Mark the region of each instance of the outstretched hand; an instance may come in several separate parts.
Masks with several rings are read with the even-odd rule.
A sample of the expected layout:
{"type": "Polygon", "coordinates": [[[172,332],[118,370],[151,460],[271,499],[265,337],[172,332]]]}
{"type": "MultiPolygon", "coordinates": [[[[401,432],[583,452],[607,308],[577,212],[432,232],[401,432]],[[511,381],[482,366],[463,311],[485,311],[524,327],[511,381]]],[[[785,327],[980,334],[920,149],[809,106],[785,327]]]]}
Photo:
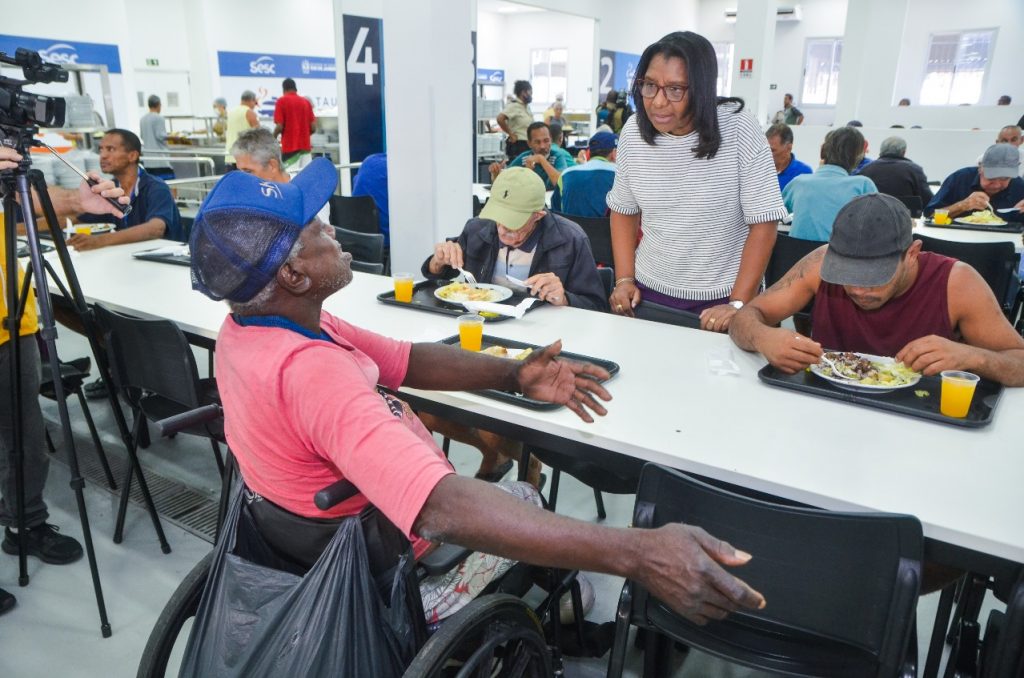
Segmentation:
{"type": "Polygon", "coordinates": [[[518,369],[517,377],[522,393],[530,398],[565,405],[587,423],[595,421],[589,411],[604,417],[607,411],[593,396],[609,402],[612,396],[599,382],[610,378],[610,373],[596,365],[556,358],[563,348],[561,339],[528,357],[518,369]]]}
{"type": "Polygon", "coordinates": [[[702,625],[712,620],[724,619],[729,613],[742,609],[762,609],[766,603],[764,597],[743,581],[727,572],[721,565],[732,567],[746,564],[751,559],[750,555],[736,549],[728,543],[709,535],[704,529],[691,525],[669,524],[655,530],[645,531],[645,537],[650,540],[649,547],[644,550],[644,571],[638,579],[653,595],[696,624],[702,625]]]}

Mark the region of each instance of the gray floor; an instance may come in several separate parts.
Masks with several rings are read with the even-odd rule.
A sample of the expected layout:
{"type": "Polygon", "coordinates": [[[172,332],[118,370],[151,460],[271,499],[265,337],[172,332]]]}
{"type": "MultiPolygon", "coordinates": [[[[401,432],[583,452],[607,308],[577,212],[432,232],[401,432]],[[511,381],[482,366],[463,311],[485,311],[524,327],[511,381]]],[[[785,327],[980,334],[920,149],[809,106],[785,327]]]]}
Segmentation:
{"type": "MultiPolygon", "coordinates": [[[[18,606],[0,619],[0,676],[15,678],[51,675],[72,676],[133,676],[152,624],[179,581],[212,545],[165,520],[163,524],[173,551],[162,555],[147,514],[138,506],[130,506],[123,544],[112,544],[113,523],[117,508],[116,496],[103,487],[89,484],[84,491],[108,613],[114,630],[111,638],[102,639],[89,570],[85,559],[66,567],[46,565],[31,557],[29,561],[30,586],[21,588],[17,583],[17,558],[0,554],[0,586],[18,596],[18,606]]],[[[206,441],[179,435],[174,441],[160,440],[140,454],[144,467],[215,497],[219,492],[214,461],[206,441]]],[[[52,521],[66,533],[81,539],[82,531],[66,464],[59,461],[52,464],[47,493],[52,521]]],[[[677,676],[757,677],[769,675],[737,667],[693,651],[684,659],[677,657],[677,676]]],[[[559,511],[584,520],[596,520],[592,491],[566,476],[560,490],[559,511]]],[[[603,575],[589,574],[598,598],[587,619],[600,622],[610,621],[623,580],[603,575]]],[[[109,455],[124,455],[106,402],[91,405],[109,455]]],[[[632,508],[632,497],[606,495],[607,525],[627,526],[632,508]]],[[[95,453],[77,402],[70,405],[78,453],[84,461],[95,453]]],[[[607,657],[600,659],[567,661],[566,676],[603,676],[607,657]]],[[[938,596],[928,596],[919,603],[920,648],[925,649],[938,596]]],[[[475,451],[455,444],[451,457],[459,473],[472,474],[480,460],[475,451]]],[[[78,336],[62,331],[59,351],[65,359],[87,354],[89,348],[78,336]]],[[[51,402],[43,401],[49,428],[60,447],[57,410],[51,402]]],[[[639,676],[642,657],[632,649],[626,676],[639,676]]],[[[196,353],[201,366],[205,364],[205,353],[196,353]]]]}

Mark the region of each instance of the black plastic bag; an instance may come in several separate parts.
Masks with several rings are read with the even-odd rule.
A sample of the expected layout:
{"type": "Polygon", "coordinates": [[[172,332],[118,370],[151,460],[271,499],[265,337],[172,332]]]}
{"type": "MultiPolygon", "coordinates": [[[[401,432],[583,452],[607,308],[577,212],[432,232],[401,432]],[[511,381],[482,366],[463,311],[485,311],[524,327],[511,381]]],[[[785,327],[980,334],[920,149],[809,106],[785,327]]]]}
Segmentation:
{"type": "Polygon", "coordinates": [[[373,676],[383,678],[401,675],[417,650],[408,575],[413,566],[411,548],[397,560],[397,564],[375,578],[371,572],[361,517],[344,518],[322,555],[308,572],[300,576],[281,569],[279,560],[258,531],[237,485],[211,568],[210,576],[187,644],[179,675],[185,677],[373,676]]]}

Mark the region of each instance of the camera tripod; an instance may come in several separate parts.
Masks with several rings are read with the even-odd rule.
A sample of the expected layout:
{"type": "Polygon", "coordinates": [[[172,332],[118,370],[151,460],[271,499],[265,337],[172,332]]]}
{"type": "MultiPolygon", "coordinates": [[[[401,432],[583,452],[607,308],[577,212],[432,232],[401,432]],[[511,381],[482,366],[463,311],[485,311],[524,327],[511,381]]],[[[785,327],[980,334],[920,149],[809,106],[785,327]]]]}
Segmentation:
{"type": "MultiPolygon", "coordinates": [[[[61,424],[71,476],[70,485],[75,494],[100,620],[101,635],[105,638],[111,635],[83,492],[84,481],[79,468],[56,346],[56,328],[47,279],[48,264],[42,257],[31,188],[35,188],[67,282],[67,288],[61,288],[85,321],[90,344],[102,376],[110,384],[109,373],[76,275],[41,172],[31,168],[29,148],[33,143],[34,127],[2,127],[2,131],[15,141],[14,148],[24,157],[17,168],[0,172],[5,222],[7,289],[7,316],[4,323],[9,332],[10,392],[13,414],[13,446],[17,491],[17,525],[19,533],[19,585],[25,586],[29,584],[25,538],[24,434],[23,403],[39,397],[39,393],[24,393],[20,377],[21,350],[19,344],[19,332],[32,280],[35,274],[39,313],[40,335],[46,347],[61,424]],[[30,259],[22,286],[18,286],[17,225],[19,214],[25,226],[30,259]]],[[[115,408],[115,417],[121,413],[115,408]]]]}

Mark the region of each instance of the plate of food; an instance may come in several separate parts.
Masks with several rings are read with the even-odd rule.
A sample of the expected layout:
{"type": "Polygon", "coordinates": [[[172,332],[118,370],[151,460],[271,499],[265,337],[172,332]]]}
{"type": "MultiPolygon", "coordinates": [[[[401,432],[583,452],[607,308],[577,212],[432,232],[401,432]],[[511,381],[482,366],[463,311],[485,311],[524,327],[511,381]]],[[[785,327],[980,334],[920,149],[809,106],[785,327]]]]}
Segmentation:
{"type": "Polygon", "coordinates": [[[825,351],[821,361],[809,367],[812,373],[842,389],[856,392],[869,393],[887,392],[912,386],[918,383],[921,378],[921,374],[890,357],[854,352],[825,351]]]}
{"type": "Polygon", "coordinates": [[[959,224],[976,225],[999,226],[1007,225],[1007,222],[999,217],[991,210],[982,210],[973,213],[967,216],[958,217],[953,220],[959,224]]]}
{"type": "Polygon", "coordinates": [[[434,292],[435,297],[444,302],[458,304],[469,301],[498,302],[506,300],[512,296],[512,290],[503,286],[483,283],[471,284],[463,282],[456,282],[445,286],[437,288],[434,292]]]}
{"type": "Polygon", "coordinates": [[[72,233],[79,233],[92,235],[96,235],[110,232],[115,229],[115,225],[111,223],[82,223],[72,225],[72,233]]]}
{"type": "Polygon", "coordinates": [[[511,349],[501,345],[492,345],[482,350],[481,353],[498,357],[523,361],[533,352],[533,348],[527,348],[523,349],[511,348],[511,349]]]}

